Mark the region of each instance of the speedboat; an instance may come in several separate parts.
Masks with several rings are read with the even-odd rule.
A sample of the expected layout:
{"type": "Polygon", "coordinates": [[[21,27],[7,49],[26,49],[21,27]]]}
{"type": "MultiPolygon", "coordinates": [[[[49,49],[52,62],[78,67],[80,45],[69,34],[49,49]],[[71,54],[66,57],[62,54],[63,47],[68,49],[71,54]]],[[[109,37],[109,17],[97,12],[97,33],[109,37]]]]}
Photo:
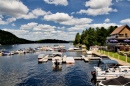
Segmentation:
{"type": "Polygon", "coordinates": [[[48,60],[48,55],[43,54],[39,54],[38,57],[38,62],[40,63],[49,61],[48,60]]]}
{"type": "Polygon", "coordinates": [[[95,70],[94,70],[96,73],[96,77],[98,82],[99,81],[108,79],[115,78],[121,76],[130,77],[130,66],[120,66],[117,61],[113,60],[109,60],[111,59],[107,60],[100,60],[97,67],[94,67],[95,70]]]}
{"type": "Polygon", "coordinates": [[[56,52],[52,53],[52,61],[53,65],[56,65],[56,63],[61,64],[62,64],[62,58],[63,60],[62,53],[60,52],[56,52]]]}
{"type": "Polygon", "coordinates": [[[74,64],[75,62],[74,58],[72,57],[66,57],[66,63],[69,64],[74,64]]]}

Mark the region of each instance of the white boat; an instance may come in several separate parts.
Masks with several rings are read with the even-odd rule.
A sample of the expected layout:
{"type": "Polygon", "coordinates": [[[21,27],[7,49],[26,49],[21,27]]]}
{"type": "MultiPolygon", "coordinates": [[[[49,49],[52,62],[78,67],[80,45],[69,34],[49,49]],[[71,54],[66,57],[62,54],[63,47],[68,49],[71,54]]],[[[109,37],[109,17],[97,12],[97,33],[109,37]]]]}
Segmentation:
{"type": "Polygon", "coordinates": [[[101,60],[100,65],[98,63],[98,66],[93,68],[96,70],[93,70],[97,73],[96,74],[97,81],[100,81],[105,79],[109,79],[120,76],[125,76],[126,78],[126,76],[130,78],[130,67],[128,66],[118,66],[118,62],[114,60],[101,60]]]}
{"type": "Polygon", "coordinates": [[[92,57],[92,51],[87,51],[86,54],[87,52],[87,57],[92,57]]]}
{"type": "Polygon", "coordinates": [[[75,47],[74,48],[70,48],[67,50],[80,50],[80,48],[75,47]]]}
{"type": "Polygon", "coordinates": [[[40,54],[38,56],[38,62],[40,63],[49,61],[48,60],[48,55],[40,54]]]}
{"type": "Polygon", "coordinates": [[[57,64],[62,64],[63,57],[61,52],[56,52],[52,53],[52,62],[54,65],[57,61],[59,63],[57,64]]]}
{"type": "Polygon", "coordinates": [[[46,54],[39,54],[38,57],[38,59],[42,59],[45,55],[46,54]]]}
{"type": "Polygon", "coordinates": [[[25,54],[25,51],[21,49],[19,50],[17,50],[16,53],[21,54],[25,54]]]}
{"type": "Polygon", "coordinates": [[[72,57],[66,57],[66,63],[69,64],[74,64],[75,62],[74,58],[72,57]]]}

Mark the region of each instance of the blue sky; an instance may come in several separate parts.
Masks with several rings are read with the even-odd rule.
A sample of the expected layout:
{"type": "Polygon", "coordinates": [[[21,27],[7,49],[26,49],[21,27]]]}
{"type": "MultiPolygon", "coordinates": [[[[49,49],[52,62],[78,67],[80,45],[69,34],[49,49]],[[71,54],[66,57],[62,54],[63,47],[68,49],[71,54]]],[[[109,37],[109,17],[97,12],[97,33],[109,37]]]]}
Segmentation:
{"type": "Polygon", "coordinates": [[[119,26],[124,25],[126,24],[130,26],[130,0],[0,0],[0,29],[3,30],[8,31],[12,33],[21,38],[24,38],[29,40],[50,39],[70,40],[74,40],[75,39],[75,35],[78,31],[80,33],[84,30],[90,27],[105,27],[107,28],[112,25],[115,26],[115,25],[119,26]]]}

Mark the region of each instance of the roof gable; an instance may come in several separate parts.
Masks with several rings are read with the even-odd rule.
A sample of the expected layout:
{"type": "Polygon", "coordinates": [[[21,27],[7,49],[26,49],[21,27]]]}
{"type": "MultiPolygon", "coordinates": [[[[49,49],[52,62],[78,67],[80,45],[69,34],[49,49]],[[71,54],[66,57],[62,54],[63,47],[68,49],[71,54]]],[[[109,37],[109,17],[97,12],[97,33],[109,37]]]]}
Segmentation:
{"type": "Polygon", "coordinates": [[[110,35],[119,34],[125,27],[129,28],[129,26],[128,25],[124,25],[124,26],[119,27],[114,30],[110,35]]]}

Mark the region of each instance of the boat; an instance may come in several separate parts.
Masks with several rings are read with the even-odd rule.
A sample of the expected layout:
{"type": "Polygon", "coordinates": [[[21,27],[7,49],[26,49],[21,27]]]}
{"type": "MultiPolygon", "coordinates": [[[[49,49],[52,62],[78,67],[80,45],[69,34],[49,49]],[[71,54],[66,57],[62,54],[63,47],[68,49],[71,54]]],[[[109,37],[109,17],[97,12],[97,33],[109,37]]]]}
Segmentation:
{"type": "Polygon", "coordinates": [[[17,50],[16,53],[21,54],[25,54],[25,51],[21,49],[19,50],[17,50]]]}
{"type": "Polygon", "coordinates": [[[100,60],[97,66],[98,67],[94,67],[95,70],[93,70],[97,73],[96,74],[97,81],[100,81],[113,78],[120,76],[122,76],[129,77],[130,79],[130,66],[120,66],[117,61],[108,59],[109,60],[100,60]]]}
{"type": "Polygon", "coordinates": [[[52,55],[52,61],[53,65],[56,65],[56,63],[61,64],[62,64],[62,61],[63,57],[61,52],[53,52],[52,55]]]}
{"type": "Polygon", "coordinates": [[[69,48],[68,51],[73,50],[80,50],[80,48],[75,47],[73,48],[69,48]]]}
{"type": "Polygon", "coordinates": [[[99,86],[130,86],[130,78],[126,78],[122,76],[117,77],[115,78],[102,81],[99,83],[99,86]]]}
{"type": "Polygon", "coordinates": [[[2,51],[2,55],[5,56],[10,56],[12,54],[8,51],[2,51]]]}
{"type": "Polygon", "coordinates": [[[38,57],[38,62],[40,63],[49,61],[48,60],[48,55],[43,54],[39,54],[38,57]]]}
{"type": "Polygon", "coordinates": [[[39,54],[38,57],[38,59],[42,59],[45,55],[46,54],[39,54]]]}
{"type": "Polygon", "coordinates": [[[72,57],[66,57],[66,63],[69,64],[74,64],[75,62],[74,58],[72,57]]]}
{"type": "Polygon", "coordinates": [[[92,51],[87,51],[86,54],[87,52],[87,57],[92,57],[92,51]]]}

